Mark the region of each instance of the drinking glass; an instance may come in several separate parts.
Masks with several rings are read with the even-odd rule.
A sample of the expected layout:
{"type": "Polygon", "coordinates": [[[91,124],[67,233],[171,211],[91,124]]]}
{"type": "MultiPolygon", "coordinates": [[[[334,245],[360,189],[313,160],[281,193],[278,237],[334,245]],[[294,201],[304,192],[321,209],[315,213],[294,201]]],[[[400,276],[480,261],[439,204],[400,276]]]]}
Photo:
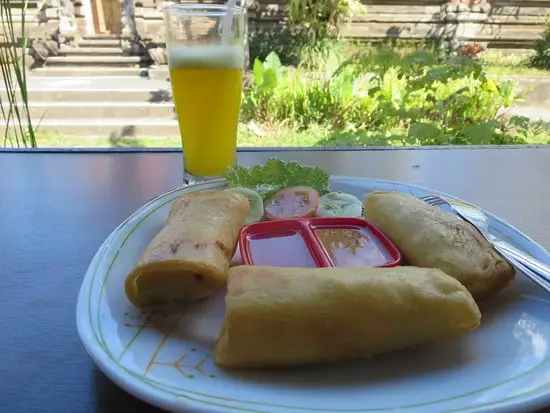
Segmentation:
{"type": "Polygon", "coordinates": [[[245,11],[243,7],[227,5],[203,4],[186,4],[170,5],[164,9],[168,61],[173,98],[177,115],[183,150],[184,180],[186,184],[202,181],[223,176],[225,169],[236,164],[236,145],[243,83],[245,11]]]}

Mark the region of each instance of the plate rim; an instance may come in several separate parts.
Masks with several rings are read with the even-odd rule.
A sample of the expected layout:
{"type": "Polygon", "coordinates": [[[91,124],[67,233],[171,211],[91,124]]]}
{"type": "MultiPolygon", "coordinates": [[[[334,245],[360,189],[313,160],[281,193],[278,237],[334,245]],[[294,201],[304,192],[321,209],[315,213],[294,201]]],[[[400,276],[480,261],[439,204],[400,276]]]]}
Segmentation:
{"type": "MultiPolygon", "coordinates": [[[[143,377],[134,377],[133,373],[122,366],[118,365],[96,335],[90,318],[87,324],[84,319],[89,318],[82,316],[84,307],[91,305],[87,295],[93,284],[96,270],[105,254],[109,249],[112,241],[125,227],[148,211],[154,204],[179,192],[186,193],[217,188],[225,184],[224,178],[196,184],[172,189],[151,199],[136,210],[118,225],[104,241],[94,256],[87,270],[78,294],[76,317],[78,333],[84,347],[98,368],[114,382],[129,393],[152,404],[171,411],[187,408],[199,413],[217,413],[231,411],[254,412],[264,412],[260,410],[253,410],[240,406],[215,403],[201,398],[210,398],[225,403],[243,404],[252,407],[262,407],[282,409],[288,408],[305,412],[309,411],[328,412],[329,410],[307,408],[225,398],[209,394],[176,395],[161,388],[155,382],[143,377]]],[[[465,409],[451,410],[455,412],[508,412],[519,406],[540,405],[550,403],[550,382],[510,398],[479,404],[465,409]]],[[[424,192],[437,193],[460,201],[460,198],[427,187],[396,181],[348,176],[330,175],[331,181],[355,181],[387,184],[420,190],[424,192]]],[[[548,257],[550,255],[544,247],[514,226],[495,215],[482,209],[491,219],[511,230],[548,257]]],[[[467,397],[464,395],[418,404],[418,406],[440,403],[454,398],[467,397]]],[[[347,409],[339,412],[363,411],[380,412],[382,409],[347,409]]],[[[396,410],[415,407],[413,405],[392,408],[383,410],[396,410]]],[[[190,393],[186,389],[179,392],[190,393]]],[[[545,360],[537,366],[545,364],[545,360]]],[[[516,376],[508,382],[520,377],[516,376]]],[[[505,383],[496,383],[495,386],[505,383]]]]}

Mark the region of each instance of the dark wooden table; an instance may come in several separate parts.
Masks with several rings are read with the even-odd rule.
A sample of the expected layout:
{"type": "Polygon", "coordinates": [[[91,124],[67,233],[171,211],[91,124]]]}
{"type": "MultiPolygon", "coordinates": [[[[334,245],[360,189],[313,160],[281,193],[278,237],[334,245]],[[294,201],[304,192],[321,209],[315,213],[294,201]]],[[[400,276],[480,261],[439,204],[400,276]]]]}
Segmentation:
{"type": "MultiPolygon", "coordinates": [[[[78,290],[87,267],[100,244],[123,219],[151,198],[181,184],[181,153],[173,152],[139,153],[34,153],[0,152],[0,353],[0,413],[81,413],[160,412],[128,395],[113,384],[97,370],[79,342],[75,324],[75,309],[78,290]]],[[[437,149],[346,151],[249,151],[240,153],[240,163],[247,164],[262,162],[272,155],[322,167],[333,174],[389,179],[427,186],[464,198],[492,211],[529,234],[550,249],[550,148],[467,149],[437,149]]]]}

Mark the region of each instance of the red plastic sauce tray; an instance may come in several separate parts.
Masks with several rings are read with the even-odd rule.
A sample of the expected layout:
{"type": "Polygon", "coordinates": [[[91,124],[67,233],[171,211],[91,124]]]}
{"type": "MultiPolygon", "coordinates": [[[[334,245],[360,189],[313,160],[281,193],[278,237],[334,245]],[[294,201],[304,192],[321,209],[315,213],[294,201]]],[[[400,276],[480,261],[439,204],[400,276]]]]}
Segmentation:
{"type": "Polygon", "coordinates": [[[398,249],[378,228],[368,221],[358,218],[333,218],[313,218],[295,219],[261,222],[247,225],[241,230],[239,242],[240,253],[244,264],[251,265],[289,267],[355,267],[359,266],[390,267],[400,264],[402,257],[398,249]]]}

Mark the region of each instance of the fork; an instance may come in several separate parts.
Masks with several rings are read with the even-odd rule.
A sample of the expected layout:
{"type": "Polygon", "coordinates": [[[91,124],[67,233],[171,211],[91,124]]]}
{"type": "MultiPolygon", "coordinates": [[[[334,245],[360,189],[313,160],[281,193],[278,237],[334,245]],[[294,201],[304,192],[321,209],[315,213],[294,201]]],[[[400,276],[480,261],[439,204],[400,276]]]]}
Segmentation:
{"type": "Polygon", "coordinates": [[[489,232],[489,225],[487,217],[484,212],[474,206],[457,201],[449,200],[437,195],[427,195],[419,198],[432,206],[444,206],[461,219],[470,224],[486,239],[491,242],[495,249],[511,264],[522,272],[541,287],[550,292],[550,266],[547,265],[526,254],[510,244],[498,238],[489,232]]]}

